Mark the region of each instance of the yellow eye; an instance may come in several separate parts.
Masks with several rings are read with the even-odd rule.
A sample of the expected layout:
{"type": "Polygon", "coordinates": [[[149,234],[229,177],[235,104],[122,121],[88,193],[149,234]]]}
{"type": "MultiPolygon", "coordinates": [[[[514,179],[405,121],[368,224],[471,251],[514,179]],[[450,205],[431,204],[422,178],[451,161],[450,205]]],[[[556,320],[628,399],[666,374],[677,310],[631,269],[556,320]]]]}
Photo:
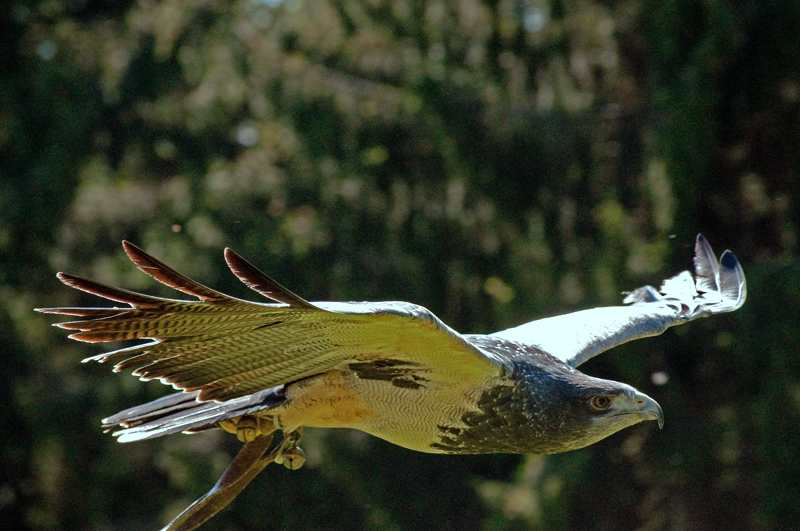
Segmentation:
{"type": "Polygon", "coordinates": [[[590,400],[590,404],[593,409],[597,411],[603,411],[609,408],[611,404],[611,400],[608,396],[602,395],[594,395],[590,400]]]}

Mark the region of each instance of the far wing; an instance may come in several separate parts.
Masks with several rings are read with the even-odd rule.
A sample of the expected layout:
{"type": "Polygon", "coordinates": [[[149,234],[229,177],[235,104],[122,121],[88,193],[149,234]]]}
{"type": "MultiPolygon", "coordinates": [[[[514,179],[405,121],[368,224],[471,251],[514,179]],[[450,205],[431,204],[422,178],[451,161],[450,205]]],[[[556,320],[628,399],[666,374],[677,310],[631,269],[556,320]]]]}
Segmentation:
{"type": "Polygon", "coordinates": [[[629,306],[596,308],[539,320],[493,334],[492,336],[538,347],[574,367],[607,350],[628,341],[660,334],[670,327],[688,322],[697,318],[737,310],[746,300],[746,283],[743,270],[732,252],[726,250],[718,261],[704,236],[698,235],[695,247],[695,279],[687,270],[664,281],[659,291],[648,285],[627,294],[623,302],[629,306]]]}
{"type": "Polygon", "coordinates": [[[442,378],[477,382],[500,372],[501,363],[471,344],[423,307],[403,302],[365,303],[310,303],[281,286],[231,250],[226,248],[225,257],[233,273],[249,287],[276,302],[256,303],[233,298],[194,282],[128,242],[123,242],[126,253],[140,270],[171,287],[197,297],[199,301],[172,300],[135,293],[59,272],[58,278],[69,286],[110,300],[127,304],[131,308],[53,308],[36,310],[45,313],[66,314],[90,319],[56,324],[62,328],[77,331],[69,337],[82,341],[97,342],[152,339],[146,343],[90,357],[83,361],[116,361],[115,371],[130,369],[143,380],[156,379],[188,392],[199,391],[197,400],[230,400],[344,366],[349,362],[396,359],[442,378]]]}

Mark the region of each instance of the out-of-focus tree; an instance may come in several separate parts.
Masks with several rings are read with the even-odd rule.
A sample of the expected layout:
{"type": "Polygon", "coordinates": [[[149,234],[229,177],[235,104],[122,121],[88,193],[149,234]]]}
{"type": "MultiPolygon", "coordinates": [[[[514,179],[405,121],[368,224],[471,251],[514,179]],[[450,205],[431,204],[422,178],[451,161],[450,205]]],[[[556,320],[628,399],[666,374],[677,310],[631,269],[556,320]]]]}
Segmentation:
{"type": "Polygon", "coordinates": [[[173,0],[125,2],[47,0],[9,3],[2,8],[0,71],[0,319],[4,333],[0,373],[3,457],[0,502],[3,521],[18,529],[155,528],[211,486],[238,446],[231,438],[207,433],[121,447],[97,428],[100,417],[165,393],[163,388],[75,362],[95,351],[67,341],[30,308],[78,303],[75,293],[55,287],[54,270],[67,270],[111,284],[168,295],[126,262],[118,241],[128,238],[195,279],[236,295],[250,296],[225,270],[220,250],[228,245],[310,300],[407,300],[423,304],[461,332],[490,332],[544,315],[620,301],[620,292],[686,268],[694,233],[703,230],[713,244],[731,247],[745,264],[752,295],[742,311],[643,343],[627,345],[590,364],[587,372],[629,382],[660,399],[669,419],[663,433],[639,426],[585,450],[548,458],[503,456],[459,458],[415,454],[353,432],[316,432],[307,437],[308,467],[298,472],[270,469],[207,528],[400,529],[784,529],[799,517],[794,494],[800,485],[798,319],[797,257],[800,78],[800,4],[759,2],[448,1],[173,0]]]}

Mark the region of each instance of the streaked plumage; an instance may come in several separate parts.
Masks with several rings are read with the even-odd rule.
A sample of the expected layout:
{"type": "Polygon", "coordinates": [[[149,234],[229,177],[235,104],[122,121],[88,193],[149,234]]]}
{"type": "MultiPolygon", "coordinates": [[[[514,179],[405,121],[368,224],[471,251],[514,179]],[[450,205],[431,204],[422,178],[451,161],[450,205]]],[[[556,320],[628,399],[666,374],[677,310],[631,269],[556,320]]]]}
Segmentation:
{"type": "Polygon", "coordinates": [[[416,451],[447,453],[554,453],[581,448],[641,420],[662,420],[662,410],[653,400],[628,385],[585,375],[574,368],[592,357],[623,342],[662,333],[666,328],[704,316],[736,310],[746,301],[746,285],[743,271],[733,254],[726,250],[718,262],[704,237],[698,236],[695,248],[695,279],[686,271],[665,281],[659,291],[647,286],[629,293],[620,307],[597,308],[537,321],[489,335],[460,335],[425,308],[405,302],[308,302],[278,284],[228,248],[224,256],[233,273],[246,285],[274,302],[258,303],[235,299],[190,280],[128,242],[123,243],[128,256],[141,270],[164,284],[200,299],[196,301],[171,300],[134,293],[63,273],[57,276],[68,286],[131,306],[127,308],[57,308],[38,311],[88,318],[57,325],[75,332],[69,337],[90,342],[151,339],[146,343],[94,356],[83,361],[115,362],[114,371],[131,369],[143,380],[158,379],[182,391],[104,419],[105,427],[123,427],[114,433],[124,442],[222,427],[248,441],[279,429],[292,434],[304,426],[356,428],[416,451]]]}

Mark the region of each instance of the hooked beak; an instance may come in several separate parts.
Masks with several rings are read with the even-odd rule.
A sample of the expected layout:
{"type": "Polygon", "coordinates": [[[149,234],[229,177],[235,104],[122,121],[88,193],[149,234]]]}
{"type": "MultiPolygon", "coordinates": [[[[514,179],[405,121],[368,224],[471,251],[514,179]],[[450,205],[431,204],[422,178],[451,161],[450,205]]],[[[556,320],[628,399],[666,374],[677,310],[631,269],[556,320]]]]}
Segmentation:
{"type": "Polygon", "coordinates": [[[657,420],[659,429],[663,429],[664,419],[663,411],[659,404],[654,400],[646,395],[641,393],[637,393],[636,398],[637,404],[639,405],[638,414],[643,420],[657,420]]]}

